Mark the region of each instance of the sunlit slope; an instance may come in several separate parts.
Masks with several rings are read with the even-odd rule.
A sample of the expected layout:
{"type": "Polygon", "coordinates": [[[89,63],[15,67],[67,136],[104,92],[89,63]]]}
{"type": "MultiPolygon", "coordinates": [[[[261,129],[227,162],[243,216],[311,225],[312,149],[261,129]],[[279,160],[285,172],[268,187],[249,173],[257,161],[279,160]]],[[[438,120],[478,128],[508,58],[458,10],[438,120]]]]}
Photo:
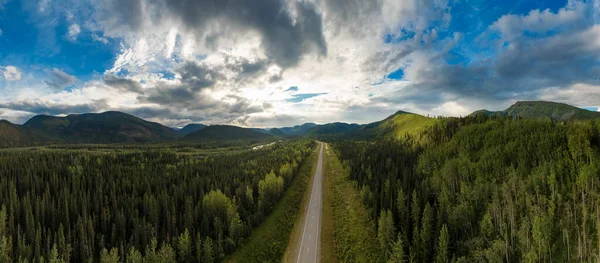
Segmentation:
{"type": "Polygon", "coordinates": [[[396,113],[381,121],[369,124],[363,127],[360,131],[360,136],[364,137],[368,136],[377,138],[396,139],[403,139],[408,135],[416,138],[419,140],[420,134],[439,121],[438,119],[423,116],[398,110],[396,113]]]}

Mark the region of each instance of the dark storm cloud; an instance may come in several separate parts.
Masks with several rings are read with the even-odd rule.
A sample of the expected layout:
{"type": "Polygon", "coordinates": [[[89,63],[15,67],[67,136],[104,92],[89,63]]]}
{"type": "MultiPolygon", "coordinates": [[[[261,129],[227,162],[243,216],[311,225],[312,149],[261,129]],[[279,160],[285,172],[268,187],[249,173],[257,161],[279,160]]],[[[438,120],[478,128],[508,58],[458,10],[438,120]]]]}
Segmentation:
{"type": "Polygon", "coordinates": [[[44,71],[49,75],[50,79],[50,80],[43,81],[50,87],[56,89],[62,89],[69,86],[74,84],[78,81],[76,77],[68,74],[56,68],[51,69],[53,70],[48,69],[44,71]]]}
{"type": "Polygon", "coordinates": [[[214,69],[208,67],[207,65],[190,61],[183,63],[183,65],[175,71],[180,74],[182,83],[191,91],[198,91],[204,88],[211,87],[220,79],[222,79],[222,75],[214,69]]]}
{"type": "Polygon", "coordinates": [[[63,114],[86,113],[93,112],[97,112],[107,108],[106,101],[102,100],[96,100],[91,103],[71,105],[67,105],[65,104],[48,102],[32,101],[9,102],[5,103],[0,103],[0,108],[9,109],[19,111],[29,112],[37,114],[58,115],[63,114]]]}
{"type": "Polygon", "coordinates": [[[119,89],[131,92],[138,93],[142,93],[142,88],[141,84],[137,81],[131,79],[118,77],[118,76],[108,74],[104,76],[104,83],[109,86],[119,89]]]}
{"type": "Polygon", "coordinates": [[[121,29],[137,31],[142,30],[145,23],[156,25],[168,21],[177,21],[183,24],[187,30],[205,38],[208,47],[212,43],[217,43],[221,35],[228,34],[233,35],[242,31],[255,30],[262,35],[262,46],[267,54],[274,62],[283,67],[288,67],[296,65],[304,54],[311,52],[326,56],[327,50],[327,45],[322,33],[322,17],[313,4],[307,1],[259,0],[208,0],[200,1],[178,0],[132,0],[128,1],[106,0],[100,6],[102,11],[98,13],[97,19],[102,22],[108,31],[121,29]],[[211,23],[219,23],[219,28],[211,31],[207,29],[211,23]],[[207,31],[212,32],[216,32],[205,35],[207,31]]]}
{"type": "Polygon", "coordinates": [[[140,101],[153,103],[161,105],[176,105],[182,107],[212,107],[215,103],[208,101],[200,95],[202,90],[213,87],[218,81],[224,78],[217,70],[209,67],[205,64],[190,61],[184,62],[182,66],[175,70],[181,77],[181,84],[175,84],[165,81],[159,81],[154,87],[146,89],[143,94],[139,96],[140,101]]]}

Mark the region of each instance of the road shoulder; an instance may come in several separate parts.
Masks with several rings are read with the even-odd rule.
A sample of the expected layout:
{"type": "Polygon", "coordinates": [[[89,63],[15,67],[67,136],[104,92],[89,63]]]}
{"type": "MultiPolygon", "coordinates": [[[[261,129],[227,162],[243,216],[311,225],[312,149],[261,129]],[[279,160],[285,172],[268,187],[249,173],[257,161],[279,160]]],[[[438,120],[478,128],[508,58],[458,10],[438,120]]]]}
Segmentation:
{"type": "Polygon", "coordinates": [[[323,166],[323,199],[320,244],[320,263],[336,263],[337,259],[335,255],[334,238],[334,223],[332,201],[332,192],[331,180],[328,171],[328,162],[327,160],[328,156],[327,152],[331,150],[329,146],[325,143],[323,166]]]}

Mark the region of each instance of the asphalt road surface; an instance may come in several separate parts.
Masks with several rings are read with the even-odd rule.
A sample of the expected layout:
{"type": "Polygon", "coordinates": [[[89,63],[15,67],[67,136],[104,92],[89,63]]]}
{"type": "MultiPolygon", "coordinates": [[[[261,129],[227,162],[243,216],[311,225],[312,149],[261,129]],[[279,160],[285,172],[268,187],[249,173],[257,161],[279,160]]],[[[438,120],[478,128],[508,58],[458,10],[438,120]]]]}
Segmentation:
{"type": "Polygon", "coordinates": [[[306,211],[306,215],[303,227],[301,241],[297,250],[298,253],[296,259],[297,263],[319,262],[320,235],[321,225],[322,195],[322,181],[323,159],[323,152],[324,144],[320,142],[320,147],[317,165],[312,186],[311,194],[309,204],[306,211]]]}

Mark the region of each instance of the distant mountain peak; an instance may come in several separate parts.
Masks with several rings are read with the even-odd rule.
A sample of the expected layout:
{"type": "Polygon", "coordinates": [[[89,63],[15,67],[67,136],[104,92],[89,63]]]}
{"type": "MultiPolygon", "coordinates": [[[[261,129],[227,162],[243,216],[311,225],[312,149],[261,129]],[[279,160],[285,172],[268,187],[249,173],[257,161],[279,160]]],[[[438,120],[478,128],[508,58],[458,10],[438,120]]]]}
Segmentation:
{"type": "Polygon", "coordinates": [[[590,111],[573,106],[564,103],[544,101],[518,101],[503,111],[499,111],[477,110],[468,116],[474,116],[479,114],[483,114],[487,116],[504,116],[516,118],[535,119],[547,119],[557,121],[578,120],[582,120],[600,118],[600,112],[596,112],[590,111]]]}

